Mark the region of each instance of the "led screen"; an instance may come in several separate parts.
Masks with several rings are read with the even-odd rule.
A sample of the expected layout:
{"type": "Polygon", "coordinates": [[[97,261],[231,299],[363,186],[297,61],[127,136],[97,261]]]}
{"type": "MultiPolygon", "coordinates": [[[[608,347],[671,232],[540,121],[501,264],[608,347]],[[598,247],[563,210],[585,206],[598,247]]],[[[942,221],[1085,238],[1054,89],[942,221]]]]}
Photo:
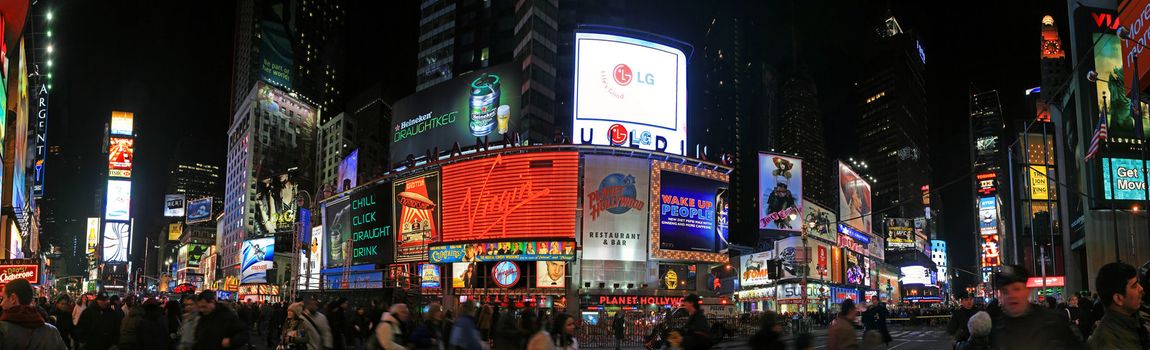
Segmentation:
{"type": "Polygon", "coordinates": [[[995,197],[981,197],[979,200],[979,227],[981,235],[994,235],[998,233],[998,223],[997,206],[995,197]]]}
{"type": "Polygon", "coordinates": [[[266,271],[273,267],[274,245],[274,237],[261,238],[244,241],[241,251],[241,284],[256,283],[267,283],[266,275],[266,271]]]}
{"type": "Polygon", "coordinates": [[[208,249],[208,245],[196,244],[190,244],[182,246],[181,251],[182,255],[186,249],[186,267],[193,268],[201,267],[201,260],[208,249]]]}
{"type": "Polygon", "coordinates": [[[758,157],[759,165],[758,171],[759,181],[759,229],[789,231],[797,232],[803,229],[802,202],[802,161],[796,158],[764,153],[760,153],[758,157]]]}
{"type": "Polygon", "coordinates": [[[130,243],[130,224],[122,222],[106,222],[104,226],[102,257],[104,262],[127,262],[128,258],[128,251],[130,243]]]}
{"type": "Polygon", "coordinates": [[[649,216],[650,160],[615,156],[597,155],[586,155],[584,161],[583,209],[582,222],[583,239],[582,244],[582,260],[647,261],[649,216]]]}
{"type": "Polygon", "coordinates": [[[695,290],[696,282],[696,266],[687,264],[659,264],[659,280],[660,282],[659,289],[668,290],[695,290]]]}
{"type": "Polygon", "coordinates": [[[134,114],[130,112],[113,111],[109,131],[111,135],[133,136],[133,122],[134,114]]]}
{"type": "Polygon", "coordinates": [[[686,56],[681,50],[653,42],[622,36],[592,33],[575,33],[575,88],[572,139],[575,143],[639,148],[683,155],[686,150],[686,103],[686,56]]]}
{"type": "Polygon", "coordinates": [[[391,188],[390,184],[375,184],[353,190],[346,198],[327,205],[325,213],[325,227],[328,231],[329,246],[334,248],[329,256],[329,266],[341,266],[348,258],[352,264],[381,264],[393,261],[395,241],[392,217],[391,188]]]}
{"type": "Polygon", "coordinates": [[[10,237],[7,258],[10,259],[24,259],[23,246],[23,238],[16,226],[15,221],[10,221],[9,235],[10,237]]]}
{"type": "Polygon", "coordinates": [[[887,237],[886,241],[890,250],[903,250],[907,249],[912,250],[915,248],[916,238],[914,233],[913,220],[905,218],[887,218],[887,237]]]}
{"type": "Polygon", "coordinates": [[[1105,198],[1109,200],[1146,200],[1146,182],[1143,176],[1144,162],[1136,159],[1116,158],[1102,158],[1103,169],[1102,174],[1103,182],[1102,184],[1105,198]]]}
{"type": "Polygon", "coordinates": [[[1000,248],[998,235],[990,235],[988,236],[982,236],[982,242],[981,246],[982,254],[982,267],[992,267],[1000,265],[1000,248]]]}
{"type": "Polygon", "coordinates": [[[726,262],[729,258],[724,254],[727,244],[727,186],[728,178],[725,174],[684,165],[653,161],[652,166],[652,194],[657,201],[651,212],[652,221],[651,236],[654,240],[652,254],[653,258],[686,259],[721,262],[726,262]]]}
{"type": "Polygon", "coordinates": [[[930,270],[922,266],[906,266],[900,268],[901,272],[900,283],[905,284],[913,284],[932,285],[934,284],[931,277],[932,273],[930,270]]]}
{"type": "Polygon", "coordinates": [[[337,188],[337,192],[342,192],[348,190],[357,186],[358,149],[351,152],[348,156],[343,159],[338,168],[337,188]]]}
{"type": "Polygon", "coordinates": [[[132,167],[134,140],[130,138],[123,138],[113,137],[109,139],[108,162],[108,166],[109,176],[116,177],[131,177],[132,173],[132,167]]]}
{"type": "Polygon", "coordinates": [[[324,234],[323,239],[327,240],[326,246],[328,247],[326,261],[326,265],[330,267],[344,266],[348,261],[351,255],[349,243],[351,231],[350,228],[351,223],[350,202],[346,198],[342,198],[335,201],[325,204],[323,214],[323,226],[324,234]]]}
{"type": "Polygon", "coordinates": [[[860,285],[865,285],[868,274],[864,260],[862,255],[857,253],[846,250],[843,251],[844,259],[844,269],[845,275],[844,282],[849,284],[860,285]]]}
{"type": "Polygon", "coordinates": [[[426,260],[427,256],[427,247],[428,243],[439,241],[441,230],[439,219],[441,210],[440,205],[440,177],[438,173],[431,172],[395,181],[393,185],[393,216],[395,220],[396,236],[395,249],[396,261],[400,262],[426,260]]]}
{"type": "Polygon", "coordinates": [[[872,220],[871,213],[872,209],[871,190],[871,185],[848,166],[840,161],[839,166],[839,189],[840,219],[853,228],[870,234],[872,230],[872,220]]]}
{"type": "Polygon", "coordinates": [[[130,220],[131,186],[131,182],[124,180],[107,180],[107,186],[105,216],[105,220],[126,221],[130,220]]]}

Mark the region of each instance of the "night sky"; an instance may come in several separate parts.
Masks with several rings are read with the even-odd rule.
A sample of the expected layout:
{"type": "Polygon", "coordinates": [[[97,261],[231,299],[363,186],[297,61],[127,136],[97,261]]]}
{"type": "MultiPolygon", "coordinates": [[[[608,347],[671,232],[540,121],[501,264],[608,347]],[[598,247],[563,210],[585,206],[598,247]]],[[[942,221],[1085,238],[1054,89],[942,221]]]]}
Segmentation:
{"type": "MultiPolygon", "coordinates": [[[[231,62],[235,8],[230,2],[206,6],[202,4],[134,0],[113,2],[59,1],[55,19],[55,84],[51,99],[48,143],[62,146],[64,158],[79,159],[79,171],[56,171],[48,163],[46,190],[59,199],[58,218],[95,216],[97,212],[95,192],[104,179],[96,175],[106,161],[100,154],[103,126],[114,108],[135,112],[137,135],[132,216],[138,217],[136,233],[156,234],[170,157],[181,140],[194,136],[208,146],[201,151],[224,164],[231,75],[231,62]]],[[[969,175],[968,98],[970,89],[998,89],[1007,120],[1024,116],[1023,91],[1039,84],[1039,42],[1040,18],[1051,12],[1066,33],[1065,2],[1031,0],[971,3],[947,2],[948,8],[924,7],[917,1],[892,1],[890,5],[903,27],[915,30],[922,38],[926,53],[934,187],[969,175]]],[[[761,17],[795,25],[800,66],[817,80],[832,156],[853,155],[856,108],[851,84],[860,80],[852,53],[861,50],[859,36],[872,34],[875,23],[867,23],[857,14],[872,10],[882,2],[861,3],[820,0],[799,2],[792,15],[768,12],[761,17]]],[[[381,81],[387,98],[395,99],[414,91],[419,12],[418,1],[348,1],[345,99],[381,81]]],[[[962,180],[941,192],[942,234],[950,241],[952,265],[975,271],[973,205],[969,180],[962,180]]],[[[779,40],[772,47],[791,48],[789,33],[775,33],[755,40],[779,40]]],[[[791,51],[773,55],[776,60],[792,61],[791,51]]]]}

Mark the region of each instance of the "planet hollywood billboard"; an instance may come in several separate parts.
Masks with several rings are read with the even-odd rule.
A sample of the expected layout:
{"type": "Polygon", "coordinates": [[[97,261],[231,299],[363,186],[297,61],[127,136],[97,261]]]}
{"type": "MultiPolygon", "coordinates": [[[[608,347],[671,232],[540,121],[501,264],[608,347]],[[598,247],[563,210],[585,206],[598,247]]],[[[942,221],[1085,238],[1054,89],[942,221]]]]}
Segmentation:
{"type": "Polygon", "coordinates": [[[583,233],[582,241],[583,259],[589,260],[646,261],[648,246],[648,227],[649,213],[650,161],[645,159],[597,155],[586,155],[584,159],[584,175],[582,227],[583,233]]]}

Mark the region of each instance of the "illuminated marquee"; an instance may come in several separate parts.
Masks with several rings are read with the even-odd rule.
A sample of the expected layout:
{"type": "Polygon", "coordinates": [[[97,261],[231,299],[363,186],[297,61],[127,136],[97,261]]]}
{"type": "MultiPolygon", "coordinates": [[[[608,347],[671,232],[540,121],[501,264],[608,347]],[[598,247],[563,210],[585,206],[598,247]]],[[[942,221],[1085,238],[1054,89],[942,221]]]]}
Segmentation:
{"type": "Polygon", "coordinates": [[[996,174],[994,173],[985,173],[979,174],[976,177],[979,186],[978,193],[984,195],[988,195],[992,194],[996,192],[995,182],[996,174]]]}
{"type": "Polygon", "coordinates": [[[6,284],[17,279],[24,279],[28,281],[32,284],[38,284],[39,276],[39,265],[0,265],[0,284],[6,284]]]}
{"type": "Polygon", "coordinates": [[[645,305],[679,305],[684,298],[680,297],[667,296],[663,297],[655,296],[617,296],[601,295],[596,298],[599,305],[624,305],[628,306],[645,305]]]}

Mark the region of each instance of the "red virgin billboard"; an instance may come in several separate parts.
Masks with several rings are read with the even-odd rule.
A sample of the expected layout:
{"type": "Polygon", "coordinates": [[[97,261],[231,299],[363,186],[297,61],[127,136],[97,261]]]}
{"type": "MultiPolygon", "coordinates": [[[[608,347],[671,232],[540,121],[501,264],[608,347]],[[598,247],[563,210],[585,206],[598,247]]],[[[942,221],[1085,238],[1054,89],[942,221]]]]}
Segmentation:
{"type": "Polygon", "coordinates": [[[442,168],[443,181],[442,192],[442,242],[507,239],[574,238],[576,211],[578,204],[578,168],[579,160],[577,152],[545,152],[495,156],[447,165],[442,168]]]}

